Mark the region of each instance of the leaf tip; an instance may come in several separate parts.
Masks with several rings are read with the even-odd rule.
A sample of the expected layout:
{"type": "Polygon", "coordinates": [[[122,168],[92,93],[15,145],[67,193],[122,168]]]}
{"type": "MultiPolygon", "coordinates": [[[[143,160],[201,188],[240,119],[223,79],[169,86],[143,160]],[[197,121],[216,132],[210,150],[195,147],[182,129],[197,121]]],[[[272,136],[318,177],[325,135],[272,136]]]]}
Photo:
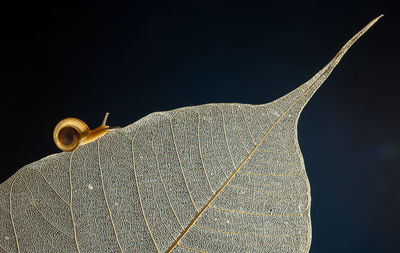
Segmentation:
{"type": "Polygon", "coordinates": [[[366,27],[368,29],[372,26],[380,19],[385,15],[383,14],[380,15],[371,21],[366,27]]]}
{"type": "Polygon", "coordinates": [[[385,15],[383,14],[380,15],[374,19],[371,23],[375,23],[376,22],[385,15]]]}

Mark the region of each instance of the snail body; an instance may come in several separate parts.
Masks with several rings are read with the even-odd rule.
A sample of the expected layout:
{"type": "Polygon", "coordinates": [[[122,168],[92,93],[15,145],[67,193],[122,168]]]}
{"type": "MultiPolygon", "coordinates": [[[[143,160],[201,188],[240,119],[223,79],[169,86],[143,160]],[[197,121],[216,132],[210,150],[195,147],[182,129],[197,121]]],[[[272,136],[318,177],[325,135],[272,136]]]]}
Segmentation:
{"type": "Polygon", "coordinates": [[[62,150],[67,152],[72,151],[78,148],[78,146],[86,144],[96,140],[104,135],[109,132],[109,126],[105,125],[108,116],[107,112],[102,124],[102,125],[92,130],[81,120],[76,118],[66,118],[60,121],[56,126],[53,132],[53,137],[54,141],[58,148],[62,150]]]}

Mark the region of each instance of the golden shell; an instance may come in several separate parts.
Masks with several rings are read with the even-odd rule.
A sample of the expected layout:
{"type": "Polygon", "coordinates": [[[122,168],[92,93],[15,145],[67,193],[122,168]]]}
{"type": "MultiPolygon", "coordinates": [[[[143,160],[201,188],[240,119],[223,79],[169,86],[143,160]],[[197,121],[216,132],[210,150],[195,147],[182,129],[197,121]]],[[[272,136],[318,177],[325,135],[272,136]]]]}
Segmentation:
{"type": "Polygon", "coordinates": [[[77,149],[79,145],[82,145],[93,141],[99,138],[104,135],[109,131],[109,127],[105,124],[108,114],[108,112],[105,117],[102,125],[95,129],[91,130],[89,128],[82,120],[75,118],[70,117],[62,120],[57,124],[53,132],[53,137],[54,141],[58,148],[64,151],[68,152],[77,149]]]}

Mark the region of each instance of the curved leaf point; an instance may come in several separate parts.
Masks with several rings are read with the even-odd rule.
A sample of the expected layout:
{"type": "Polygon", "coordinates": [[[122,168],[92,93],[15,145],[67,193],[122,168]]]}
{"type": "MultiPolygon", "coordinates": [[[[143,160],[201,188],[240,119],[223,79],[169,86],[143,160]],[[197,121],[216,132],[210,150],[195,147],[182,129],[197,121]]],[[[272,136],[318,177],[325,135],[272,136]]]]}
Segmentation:
{"type": "Polygon", "coordinates": [[[98,140],[82,146],[72,152],[51,155],[22,168],[0,186],[0,251],[11,252],[308,252],[311,244],[310,187],[297,138],[297,123],[302,109],[356,40],[358,40],[382,15],[372,21],[346,43],[333,59],[310,80],[288,94],[268,104],[256,105],[222,103],[187,107],[165,112],[153,113],[124,128],[113,130],[98,140]]]}
{"type": "MultiPolygon", "coordinates": [[[[384,15],[382,14],[373,20],[349,40],[326,66],[307,82],[285,96],[273,102],[277,103],[288,104],[288,105],[266,132],[250,152],[236,168],[233,172],[220,188],[216,191],[204,207],[197,214],[166,252],[170,252],[177,246],[179,242],[187,233],[206,209],[207,209],[214,200],[229,183],[243,165],[257,150],[267,136],[275,126],[287,113],[291,109],[295,106],[299,107],[296,117],[298,119],[302,110],[311,97],[327,78],[351,46],[371,27],[384,15]]],[[[309,233],[310,240],[309,238],[308,249],[311,242],[311,233],[309,233]]],[[[295,129],[297,130],[297,125],[295,129]]]]}

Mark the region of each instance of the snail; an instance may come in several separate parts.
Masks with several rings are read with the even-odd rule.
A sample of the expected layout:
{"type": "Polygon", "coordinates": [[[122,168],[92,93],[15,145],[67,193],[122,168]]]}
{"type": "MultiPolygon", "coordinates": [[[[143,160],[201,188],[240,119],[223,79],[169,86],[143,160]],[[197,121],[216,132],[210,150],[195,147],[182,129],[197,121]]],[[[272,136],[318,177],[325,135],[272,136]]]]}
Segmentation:
{"type": "Polygon", "coordinates": [[[62,150],[67,152],[72,151],[78,148],[78,146],[86,144],[96,140],[106,134],[109,130],[109,126],[106,125],[107,118],[110,113],[107,112],[102,123],[102,125],[92,130],[81,120],[73,117],[66,118],[60,121],[56,126],[53,133],[53,137],[54,141],[58,148],[62,150]]]}

